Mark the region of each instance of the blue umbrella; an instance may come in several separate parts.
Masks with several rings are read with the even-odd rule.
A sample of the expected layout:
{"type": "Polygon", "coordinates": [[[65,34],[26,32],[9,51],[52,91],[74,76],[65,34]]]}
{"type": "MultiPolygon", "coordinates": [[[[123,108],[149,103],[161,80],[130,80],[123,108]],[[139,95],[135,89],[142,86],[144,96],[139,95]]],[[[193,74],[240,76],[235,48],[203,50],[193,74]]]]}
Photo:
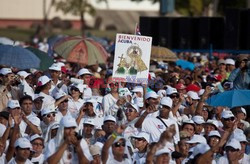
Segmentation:
{"type": "Polygon", "coordinates": [[[226,91],[215,95],[211,97],[207,100],[207,103],[212,106],[226,106],[230,108],[237,107],[241,106],[250,105],[250,90],[229,90],[231,91],[226,91]]]}
{"type": "Polygon", "coordinates": [[[188,61],[179,59],[180,60],[175,61],[177,62],[175,63],[183,69],[188,69],[192,71],[193,69],[194,71],[195,65],[193,63],[188,61]]]}
{"type": "Polygon", "coordinates": [[[30,51],[24,48],[18,46],[4,45],[0,45],[0,64],[18,68],[21,69],[39,68],[40,64],[40,59],[34,54],[30,51]]]}

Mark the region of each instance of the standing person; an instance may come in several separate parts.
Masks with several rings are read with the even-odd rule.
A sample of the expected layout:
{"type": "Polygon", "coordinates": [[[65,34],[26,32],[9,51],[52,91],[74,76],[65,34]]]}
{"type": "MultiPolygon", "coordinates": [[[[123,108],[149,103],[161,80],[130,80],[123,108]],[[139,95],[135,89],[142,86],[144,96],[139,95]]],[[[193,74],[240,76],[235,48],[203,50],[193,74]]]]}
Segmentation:
{"type": "Polygon", "coordinates": [[[46,161],[50,164],[61,163],[59,164],[70,163],[79,163],[83,164],[88,163],[92,160],[92,157],[89,151],[88,145],[87,144],[85,140],[81,138],[77,138],[76,131],[75,133],[75,128],[77,128],[77,125],[75,119],[69,116],[66,116],[62,118],[60,122],[60,126],[56,137],[49,141],[49,142],[45,151],[45,157],[46,161]]]}
{"type": "Polygon", "coordinates": [[[249,89],[250,87],[250,70],[247,56],[241,55],[240,54],[237,58],[237,60],[236,69],[233,70],[230,75],[228,79],[229,81],[233,82],[234,87],[232,88],[237,89],[249,89]]]}

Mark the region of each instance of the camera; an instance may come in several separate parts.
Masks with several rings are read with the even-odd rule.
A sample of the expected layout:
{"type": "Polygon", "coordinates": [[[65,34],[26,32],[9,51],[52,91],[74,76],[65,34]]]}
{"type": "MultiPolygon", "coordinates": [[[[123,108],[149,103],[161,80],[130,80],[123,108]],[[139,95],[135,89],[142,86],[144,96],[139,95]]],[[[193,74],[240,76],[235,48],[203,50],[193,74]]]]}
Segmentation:
{"type": "Polygon", "coordinates": [[[75,132],[75,137],[78,139],[76,140],[81,140],[83,138],[79,133],[75,132]]]}

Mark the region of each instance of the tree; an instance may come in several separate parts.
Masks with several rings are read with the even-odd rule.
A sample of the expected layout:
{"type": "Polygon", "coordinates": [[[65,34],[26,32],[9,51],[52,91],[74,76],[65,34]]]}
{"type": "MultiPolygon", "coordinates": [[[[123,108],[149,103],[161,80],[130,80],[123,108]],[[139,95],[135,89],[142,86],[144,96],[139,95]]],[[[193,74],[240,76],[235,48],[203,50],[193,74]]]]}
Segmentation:
{"type": "MultiPolygon", "coordinates": [[[[61,10],[62,11],[66,14],[70,13],[76,16],[80,16],[81,27],[81,31],[82,35],[84,35],[85,27],[85,15],[86,13],[92,16],[94,16],[96,12],[95,8],[94,8],[90,2],[92,0],[56,0],[54,4],[55,5],[57,10],[61,10]]],[[[107,0],[99,0],[96,2],[100,2],[103,1],[107,3],[107,0]]]]}

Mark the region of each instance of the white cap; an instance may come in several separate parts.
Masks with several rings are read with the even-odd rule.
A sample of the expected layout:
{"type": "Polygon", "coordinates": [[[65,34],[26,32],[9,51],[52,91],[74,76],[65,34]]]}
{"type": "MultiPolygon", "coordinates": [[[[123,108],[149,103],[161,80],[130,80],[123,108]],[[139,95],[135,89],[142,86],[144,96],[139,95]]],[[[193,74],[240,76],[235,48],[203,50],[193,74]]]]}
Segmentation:
{"type": "Polygon", "coordinates": [[[41,114],[42,116],[46,115],[50,113],[56,113],[55,109],[51,108],[45,108],[41,110],[41,114]]]}
{"type": "Polygon", "coordinates": [[[60,71],[61,71],[61,65],[60,65],[57,63],[53,63],[49,68],[49,70],[60,71]]]}
{"type": "Polygon", "coordinates": [[[187,94],[188,96],[195,100],[199,100],[200,98],[196,92],[192,91],[188,91],[187,94]]]}
{"type": "Polygon", "coordinates": [[[5,75],[12,73],[13,73],[11,69],[9,68],[3,68],[0,70],[0,74],[5,75]]]}
{"type": "Polygon", "coordinates": [[[167,95],[171,95],[177,93],[178,95],[178,93],[177,89],[172,87],[168,86],[167,90],[166,88],[166,93],[167,95]]]}
{"type": "Polygon", "coordinates": [[[193,135],[193,138],[192,136],[191,140],[185,142],[190,144],[199,143],[205,143],[206,144],[207,143],[206,138],[200,135],[193,135]]]}
{"type": "Polygon", "coordinates": [[[144,102],[143,98],[136,97],[134,100],[134,103],[137,104],[138,107],[143,107],[144,106],[144,102]]]}
{"type": "Polygon", "coordinates": [[[15,149],[17,147],[24,148],[22,149],[28,148],[32,149],[32,146],[30,142],[27,138],[18,138],[15,142],[14,147],[15,145],[15,149]]]}
{"type": "Polygon", "coordinates": [[[143,93],[143,87],[141,86],[135,86],[132,91],[133,92],[139,92],[143,93]]]}
{"type": "Polygon", "coordinates": [[[7,106],[7,107],[12,109],[16,108],[20,108],[20,105],[18,100],[9,100],[7,106]]]}
{"type": "Polygon", "coordinates": [[[245,108],[241,107],[241,111],[246,115],[247,115],[245,108]]]}
{"type": "Polygon", "coordinates": [[[225,147],[229,147],[229,146],[234,148],[235,149],[241,150],[241,145],[239,141],[233,138],[234,139],[229,140],[226,144],[225,147]]]}
{"type": "Polygon", "coordinates": [[[144,138],[149,144],[150,140],[150,134],[145,132],[140,132],[136,135],[132,137],[135,138],[144,138]]]}
{"type": "Polygon", "coordinates": [[[243,133],[238,133],[235,135],[233,135],[234,139],[238,140],[240,142],[248,142],[245,134],[243,133]]]}
{"type": "Polygon", "coordinates": [[[91,119],[87,118],[89,119],[85,119],[83,124],[87,124],[95,126],[95,123],[93,119],[91,119]]]}
{"type": "Polygon", "coordinates": [[[219,124],[217,120],[208,119],[206,123],[204,124],[211,124],[215,126],[217,129],[219,126],[219,124]]]}
{"type": "Polygon", "coordinates": [[[38,83],[37,84],[38,86],[42,86],[46,84],[51,81],[48,77],[48,76],[45,75],[38,78],[38,83]]]}
{"type": "Polygon", "coordinates": [[[16,74],[18,75],[25,78],[29,76],[31,74],[26,72],[26,71],[20,71],[16,74]]]}
{"type": "Polygon", "coordinates": [[[221,117],[226,119],[229,118],[234,117],[233,113],[229,110],[224,110],[221,115],[221,117]]]}
{"type": "Polygon", "coordinates": [[[132,108],[133,108],[138,112],[139,112],[139,108],[137,104],[131,103],[127,103],[127,106],[132,106],[132,108]]]}
{"type": "Polygon", "coordinates": [[[93,75],[90,71],[89,73],[89,70],[85,68],[83,68],[79,70],[77,74],[77,76],[81,76],[86,74],[93,75]]]}
{"type": "Polygon", "coordinates": [[[159,156],[163,154],[170,154],[170,152],[169,148],[165,147],[164,148],[156,151],[155,156],[159,156]]]}
{"type": "Polygon", "coordinates": [[[118,91],[120,97],[128,96],[128,95],[132,96],[132,95],[128,88],[119,88],[118,91]]]}
{"type": "Polygon", "coordinates": [[[191,119],[193,120],[195,124],[201,124],[205,123],[204,118],[202,116],[198,115],[195,116],[191,119]]]}
{"type": "Polygon", "coordinates": [[[65,63],[61,62],[56,62],[58,63],[53,63],[59,65],[60,67],[65,66],[65,63]]]}
{"type": "Polygon", "coordinates": [[[77,127],[77,125],[76,121],[73,117],[69,116],[65,116],[61,119],[60,124],[60,125],[67,128],[72,127],[77,127]]]}
{"type": "Polygon", "coordinates": [[[199,96],[203,95],[205,91],[205,89],[200,89],[198,93],[199,96]]]}
{"type": "Polygon", "coordinates": [[[39,139],[44,140],[43,137],[37,134],[35,134],[30,137],[30,142],[32,142],[34,140],[39,139]]]}
{"type": "Polygon", "coordinates": [[[67,95],[65,92],[61,91],[57,92],[55,95],[55,99],[57,100],[61,98],[66,95],[67,95]]]}
{"type": "Polygon", "coordinates": [[[146,99],[151,98],[155,98],[156,99],[160,96],[155,93],[157,92],[151,91],[149,92],[147,92],[145,96],[146,99]]]}
{"type": "Polygon", "coordinates": [[[71,87],[77,87],[75,88],[79,89],[80,93],[84,93],[83,92],[86,87],[82,84],[84,83],[76,83],[72,84],[69,88],[71,89],[71,87]]]}
{"type": "Polygon", "coordinates": [[[209,132],[208,137],[214,137],[215,136],[221,138],[221,137],[220,133],[216,130],[213,130],[209,132]]]}
{"type": "Polygon", "coordinates": [[[161,105],[164,105],[169,107],[172,108],[173,102],[171,98],[169,97],[163,97],[160,102],[161,105]]]}
{"type": "Polygon", "coordinates": [[[187,124],[191,124],[195,125],[194,121],[190,119],[185,119],[182,121],[182,125],[187,124]]]}
{"type": "Polygon", "coordinates": [[[193,148],[193,152],[192,155],[191,154],[190,159],[193,159],[196,155],[200,154],[204,154],[205,153],[209,150],[210,150],[210,149],[209,145],[205,143],[202,143],[197,145],[193,148]]]}
{"type": "Polygon", "coordinates": [[[165,96],[166,96],[166,90],[161,89],[161,91],[160,89],[157,93],[161,98],[165,96]]]}
{"type": "Polygon", "coordinates": [[[225,62],[227,64],[231,65],[235,65],[235,61],[234,60],[229,58],[230,59],[226,59],[225,62]]]}
{"type": "Polygon", "coordinates": [[[104,121],[102,122],[111,121],[112,121],[116,123],[116,118],[111,115],[108,115],[104,117],[104,121]]]}

